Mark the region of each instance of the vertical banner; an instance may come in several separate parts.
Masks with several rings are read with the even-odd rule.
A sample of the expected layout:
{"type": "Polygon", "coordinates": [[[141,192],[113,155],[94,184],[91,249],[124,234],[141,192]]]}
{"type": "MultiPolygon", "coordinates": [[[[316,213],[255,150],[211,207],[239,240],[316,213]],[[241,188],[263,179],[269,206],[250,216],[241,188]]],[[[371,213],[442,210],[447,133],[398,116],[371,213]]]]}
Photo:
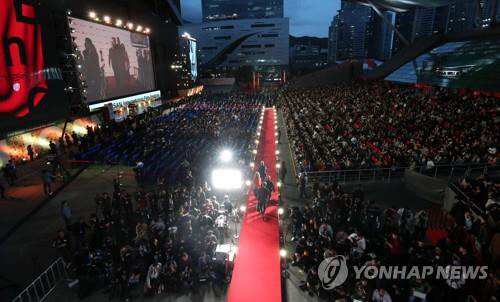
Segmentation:
{"type": "Polygon", "coordinates": [[[20,118],[29,115],[42,101],[48,90],[47,82],[44,77],[44,60],[42,44],[41,26],[37,8],[34,0],[1,0],[0,5],[0,31],[1,35],[0,60],[0,112],[20,118]]]}

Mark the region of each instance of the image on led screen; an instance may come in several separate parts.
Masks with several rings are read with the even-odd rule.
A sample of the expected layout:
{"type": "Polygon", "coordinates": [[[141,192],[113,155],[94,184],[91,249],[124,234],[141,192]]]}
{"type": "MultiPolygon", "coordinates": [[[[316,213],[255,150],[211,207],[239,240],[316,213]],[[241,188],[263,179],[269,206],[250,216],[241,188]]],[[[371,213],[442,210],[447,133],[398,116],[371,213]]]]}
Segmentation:
{"type": "Polygon", "coordinates": [[[197,49],[196,41],[190,39],[189,42],[189,55],[191,70],[191,77],[192,81],[196,81],[197,75],[197,49]]]}
{"type": "Polygon", "coordinates": [[[497,90],[500,86],[500,79],[498,76],[500,73],[500,41],[490,40],[485,40],[481,41],[472,41],[450,42],[436,48],[425,54],[421,55],[414,60],[407,63],[391,74],[385,79],[392,81],[411,83],[427,84],[431,85],[454,88],[469,88],[483,90],[497,90]]]}
{"type": "Polygon", "coordinates": [[[73,18],[71,27],[75,29],[72,35],[77,46],[82,74],[87,86],[87,102],[91,103],[121,96],[133,94],[154,89],[154,74],[149,42],[149,37],[146,35],[96,23],[73,18]]]}

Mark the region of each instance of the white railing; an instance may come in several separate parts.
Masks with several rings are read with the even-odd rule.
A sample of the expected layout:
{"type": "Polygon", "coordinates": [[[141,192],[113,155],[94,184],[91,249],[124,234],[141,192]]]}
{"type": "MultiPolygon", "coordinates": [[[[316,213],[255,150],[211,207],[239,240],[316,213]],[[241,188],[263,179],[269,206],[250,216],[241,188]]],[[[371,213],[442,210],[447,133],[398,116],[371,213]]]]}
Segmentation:
{"type": "Polygon", "coordinates": [[[44,300],[53,290],[59,283],[59,282],[67,277],[66,264],[62,257],[60,257],[56,260],[43,272],[16,297],[11,302],[40,302],[44,300]]]}
{"type": "Polygon", "coordinates": [[[322,171],[305,172],[309,183],[313,183],[317,182],[324,183],[331,183],[334,181],[341,183],[349,183],[374,182],[381,181],[390,182],[393,180],[398,180],[403,178],[405,169],[409,169],[426,175],[431,177],[445,179],[450,182],[463,177],[472,176],[477,176],[489,173],[494,175],[500,178],[500,165],[481,164],[449,165],[438,165],[431,169],[424,167],[420,167],[406,168],[402,167],[384,168],[358,169],[322,171]]]}

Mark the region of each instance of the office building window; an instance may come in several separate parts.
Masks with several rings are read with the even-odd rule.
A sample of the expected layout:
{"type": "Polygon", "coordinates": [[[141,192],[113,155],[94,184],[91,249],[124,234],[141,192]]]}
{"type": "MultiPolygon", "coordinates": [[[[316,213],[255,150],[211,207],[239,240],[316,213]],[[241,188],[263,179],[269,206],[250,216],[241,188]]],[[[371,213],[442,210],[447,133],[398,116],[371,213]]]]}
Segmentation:
{"type": "Polygon", "coordinates": [[[276,24],[252,24],[251,27],[254,28],[272,27],[276,26],[274,25],[276,24]]]}

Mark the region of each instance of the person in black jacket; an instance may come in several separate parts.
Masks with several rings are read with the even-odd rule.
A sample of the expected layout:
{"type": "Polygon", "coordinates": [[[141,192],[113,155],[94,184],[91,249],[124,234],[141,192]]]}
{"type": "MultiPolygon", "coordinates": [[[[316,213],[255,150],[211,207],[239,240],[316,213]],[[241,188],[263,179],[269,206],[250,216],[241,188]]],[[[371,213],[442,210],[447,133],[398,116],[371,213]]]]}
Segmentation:
{"type": "Polygon", "coordinates": [[[266,206],[271,197],[272,192],[274,192],[275,188],[273,183],[269,175],[268,175],[263,185],[265,186],[268,191],[268,194],[266,202],[266,206]]]}
{"type": "Polygon", "coordinates": [[[256,190],[257,192],[257,196],[258,202],[257,207],[257,211],[264,216],[265,215],[265,211],[267,204],[268,197],[270,194],[270,192],[264,184],[261,187],[256,190]]]}
{"type": "Polygon", "coordinates": [[[266,179],[267,173],[267,168],[264,163],[264,161],[261,161],[258,171],[262,180],[266,179]]]}

